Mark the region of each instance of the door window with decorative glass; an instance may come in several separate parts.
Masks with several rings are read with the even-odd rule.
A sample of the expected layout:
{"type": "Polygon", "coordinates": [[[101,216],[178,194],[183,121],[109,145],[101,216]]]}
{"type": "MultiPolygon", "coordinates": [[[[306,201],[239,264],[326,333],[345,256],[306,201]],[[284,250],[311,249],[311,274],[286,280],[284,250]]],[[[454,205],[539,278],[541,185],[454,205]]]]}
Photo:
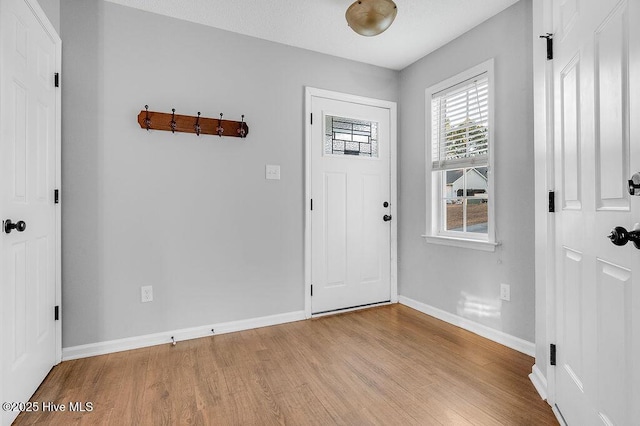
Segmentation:
{"type": "Polygon", "coordinates": [[[370,121],[349,118],[330,115],[325,115],[325,132],[324,151],[325,155],[344,155],[374,158],[378,158],[378,123],[370,121]]]}

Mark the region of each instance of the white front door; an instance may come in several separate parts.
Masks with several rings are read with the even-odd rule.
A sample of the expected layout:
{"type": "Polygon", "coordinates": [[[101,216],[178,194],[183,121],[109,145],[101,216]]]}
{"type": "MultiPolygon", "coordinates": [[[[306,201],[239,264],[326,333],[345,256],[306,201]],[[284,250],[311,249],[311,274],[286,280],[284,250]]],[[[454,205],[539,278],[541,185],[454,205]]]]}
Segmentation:
{"type": "Polygon", "coordinates": [[[311,312],[315,314],[372,304],[391,300],[391,229],[392,219],[390,167],[391,153],[391,110],[388,108],[321,96],[312,96],[310,101],[313,120],[311,127],[311,197],[313,205],[310,217],[311,225],[311,281],[312,285],[311,312]]]}
{"type": "Polygon", "coordinates": [[[640,27],[640,0],[600,0],[594,1],[560,0],[554,2],[553,20],[554,30],[554,87],[556,182],[556,314],[557,362],[555,373],[555,403],[568,425],[637,425],[640,418],[640,252],[632,243],[617,247],[606,237],[617,225],[629,229],[640,220],[640,197],[629,196],[627,181],[634,172],[640,171],[640,27]]]}
{"type": "MultiPolygon", "coordinates": [[[[3,224],[0,233],[0,310],[1,350],[0,395],[2,402],[27,402],[57,360],[59,340],[54,315],[57,297],[59,270],[59,250],[57,207],[54,203],[54,191],[59,174],[59,94],[54,83],[54,74],[59,69],[60,40],[37,3],[32,0],[0,0],[0,213],[3,224]]],[[[19,412],[3,407],[1,424],[9,424],[19,412]]]]}

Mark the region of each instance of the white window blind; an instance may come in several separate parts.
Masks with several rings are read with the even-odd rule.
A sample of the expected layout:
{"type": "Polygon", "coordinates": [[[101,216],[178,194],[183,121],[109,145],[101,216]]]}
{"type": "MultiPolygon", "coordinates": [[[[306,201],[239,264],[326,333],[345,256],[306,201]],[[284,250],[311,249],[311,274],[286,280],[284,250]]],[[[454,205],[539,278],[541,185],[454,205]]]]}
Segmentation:
{"type": "Polygon", "coordinates": [[[432,170],[445,170],[455,168],[480,166],[488,164],[489,136],[489,104],[489,82],[487,73],[483,73],[432,95],[432,170]]]}

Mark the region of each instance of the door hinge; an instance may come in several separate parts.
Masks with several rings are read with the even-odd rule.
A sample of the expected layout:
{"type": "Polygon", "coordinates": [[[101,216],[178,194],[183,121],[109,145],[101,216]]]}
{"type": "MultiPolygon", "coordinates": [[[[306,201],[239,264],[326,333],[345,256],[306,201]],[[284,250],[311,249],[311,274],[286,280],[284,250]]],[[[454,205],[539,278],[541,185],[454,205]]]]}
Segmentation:
{"type": "Polygon", "coordinates": [[[313,210],[313,199],[311,199],[310,202],[310,210],[313,210]]]}
{"type": "Polygon", "coordinates": [[[310,124],[313,125],[313,113],[310,113],[310,124]]]}
{"type": "Polygon", "coordinates": [[[57,304],[54,308],[54,320],[58,321],[59,319],[59,307],[57,304]]]}
{"type": "Polygon", "coordinates": [[[547,33],[546,35],[542,35],[538,37],[546,39],[547,55],[547,60],[552,60],[553,58],[553,34],[551,33],[547,33]]]}
{"type": "Polygon", "coordinates": [[[54,204],[59,204],[59,191],[60,190],[56,189],[54,191],[54,204]]]}
{"type": "Polygon", "coordinates": [[[556,345],[554,344],[550,344],[550,365],[555,366],[556,364],[556,345]]]}
{"type": "Polygon", "coordinates": [[[310,291],[312,297],[313,295],[313,285],[311,285],[311,293],[310,291]]]}
{"type": "Polygon", "coordinates": [[[59,73],[55,73],[54,76],[54,83],[55,87],[59,87],[59,73]]]}
{"type": "Polygon", "coordinates": [[[548,211],[551,212],[555,212],[555,191],[549,191],[548,196],[549,197],[548,202],[548,211]]]}

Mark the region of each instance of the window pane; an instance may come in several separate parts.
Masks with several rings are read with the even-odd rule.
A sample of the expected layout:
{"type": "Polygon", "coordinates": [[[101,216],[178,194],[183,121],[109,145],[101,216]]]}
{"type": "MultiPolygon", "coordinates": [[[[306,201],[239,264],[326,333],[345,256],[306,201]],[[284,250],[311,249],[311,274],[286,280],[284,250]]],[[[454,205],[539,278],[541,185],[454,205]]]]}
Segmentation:
{"type": "Polygon", "coordinates": [[[466,179],[466,191],[465,196],[470,197],[487,198],[488,182],[487,171],[487,167],[477,167],[475,168],[471,168],[465,169],[466,171],[465,175],[466,179]]]}
{"type": "Polygon", "coordinates": [[[341,117],[327,115],[325,118],[325,134],[324,151],[325,155],[348,155],[364,157],[378,157],[378,123],[341,117]]]}
{"type": "Polygon", "coordinates": [[[464,228],[464,204],[462,199],[455,199],[451,200],[446,200],[446,216],[444,226],[445,224],[445,230],[450,231],[456,231],[463,232],[464,228]]]}
{"type": "Polygon", "coordinates": [[[487,234],[488,232],[488,198],[469,198],[467,201],[467,232],[487,234]]]}
{"type": "Polygon", "coordinates": [[[462,197],[464,185],[464,169],[443,171],[443,182],[444,186],[443,191],[445,205],[444,210],[445,216],[443,222],[444,229],[448,231],[463,231],[464,222],[463,199],[462,197]]]}
{"type": "Polygon", "coordinates": [[[465,168],[443,171],[442,176],[443,187],[442,191],[443,197],[443,221],[442,226],[445,231],[465,232],[483,234],[488,234],[488,192],[487,167],[477,167],[475,168],[465,168]]]}
{"type": "Polygon", "coordinates": [[[450,199],[460,197],[463,195],[464,181],[463,175],[464,173],[464,169],[456,169],[442,172],[444,175],[443,184],[444,182],[443,195],[445,199],[450,199]]]}

